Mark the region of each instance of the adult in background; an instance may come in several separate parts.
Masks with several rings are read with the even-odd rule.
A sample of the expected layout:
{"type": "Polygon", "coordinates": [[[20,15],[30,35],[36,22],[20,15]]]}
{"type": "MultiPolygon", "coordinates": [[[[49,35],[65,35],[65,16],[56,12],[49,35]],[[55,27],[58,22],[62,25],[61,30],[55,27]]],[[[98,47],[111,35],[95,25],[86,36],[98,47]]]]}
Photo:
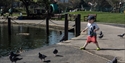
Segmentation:
{"type": "Polygon", "coordinates": [[[12,8],[9,8],[8,13],[9,11],[9,16],[12,16],[12,8]]]}
{"type": "Polygon", "coordinates": [[[0,11],[2,17],[3,15],[3,9],[1,7],[0,11]]]}

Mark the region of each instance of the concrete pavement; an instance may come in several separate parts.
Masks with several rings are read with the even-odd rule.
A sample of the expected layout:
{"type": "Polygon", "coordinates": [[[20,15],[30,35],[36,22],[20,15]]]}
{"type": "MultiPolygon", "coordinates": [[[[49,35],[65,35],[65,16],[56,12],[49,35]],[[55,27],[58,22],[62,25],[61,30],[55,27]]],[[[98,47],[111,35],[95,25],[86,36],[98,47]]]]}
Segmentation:
{"type": "MultiPolygon", "coordinates": [[[[87,37],[86,33],[81,33],[81,35],[77,37],[75,37],[70,40],[69,40],[55,44],[55,45],[39,48],[32,50],[21,53],[22,56],[20,56],[24,58],[16,63],[42,63],[38,57],[38,52],[40,52],[48,56],[46,59],[51,61],[47,63],[106,63],[113,59],[115,57],[117,57],[118,61],[118,63],[125,63],[125,36],[122,38],[121,38],[116,35],[121,34],[125,32],[125,27],[120,27],[109,25],[104,24],[100,23],[97,23],[100,28],[100,32],[101,30],[104,34],[104,37],[102,39],[98,39],[99,45],[101,48],[101,50],[100,51],[96,51],[96,47],[95,44],[91,43],[87,46],[86,50],[79,50],[79,47],[83,46],[83,44],[84,44],[86,40],[86,35],[87,37]],[[57,48],[59,51],[59,55],[62,55],[62,57],[54,57],[52,53],[52,52],[54,48],[57,48]]],[[[45,20],[15,20],[11,22],[16,23],[24,23],[22,24],[27,23],[25,24],[30,23],[30,25],[34,25],[37,26],[41,24],[45,25],[45,20]]],[[[49,21],[50,25],[56,27],[63,27],[64,25],[64,21],[58,21],[53,20],[49,21]]],[[[9,63],[10,61],[8,57],[4,57],[0,58],[0,63],[9,63]]],[[[84,29],[87,23],[88,22],[82,22],[81,25],[81,29],[84,29]]],[[[70,26],[74,25],[74,21],[70,21],[69,23],[69,27],[70,26]]],[[[8,22],[3,19],[4,20],[0,20],[2,22],[8,22]]],[[[96,33],[99,34],[99,31],[96,33]]]]}

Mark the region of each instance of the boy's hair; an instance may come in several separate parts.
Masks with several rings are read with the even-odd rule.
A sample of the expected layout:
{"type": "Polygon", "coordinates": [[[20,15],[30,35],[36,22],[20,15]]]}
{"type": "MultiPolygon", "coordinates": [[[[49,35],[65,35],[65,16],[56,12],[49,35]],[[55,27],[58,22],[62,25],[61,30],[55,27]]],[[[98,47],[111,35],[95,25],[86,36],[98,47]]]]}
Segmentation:
{"type": "Polygon", "coordinates": [[[92,20],[93,19],[94,21],[95,17],[91,15],[89,16],[88,16],[87,20],[92,20]]]}

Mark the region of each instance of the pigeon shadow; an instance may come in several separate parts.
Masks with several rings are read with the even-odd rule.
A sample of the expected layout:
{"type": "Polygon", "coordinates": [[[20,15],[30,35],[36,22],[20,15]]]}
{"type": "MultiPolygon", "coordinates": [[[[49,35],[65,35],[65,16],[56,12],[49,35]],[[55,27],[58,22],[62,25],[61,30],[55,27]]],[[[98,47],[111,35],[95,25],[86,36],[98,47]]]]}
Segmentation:
{"type": "Polygon", "coordinates": [[[125,49],[115,49],[111,48],[113,49],[109,48],[101,48],[101,50],[115,50],[120,51],[121,50],[125,50],[125,49]]]}
{"type": "Polygon", "coordinates": [[[61,55],[56,55],[56,57],[64,57],[61,55]]]}
{"type": "Polygon", "coordinates": [[[52,61],[50,60],[46,60],[42,62],[48,63],[52,61]]]}

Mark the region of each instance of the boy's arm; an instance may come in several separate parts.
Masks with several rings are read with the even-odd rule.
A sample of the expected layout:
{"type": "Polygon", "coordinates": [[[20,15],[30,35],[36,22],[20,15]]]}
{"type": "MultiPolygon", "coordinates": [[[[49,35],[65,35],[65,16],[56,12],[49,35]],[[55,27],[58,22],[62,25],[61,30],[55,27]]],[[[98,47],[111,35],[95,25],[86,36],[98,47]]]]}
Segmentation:
{"type": "Polygon", "coordinates": [[[99,29],[98,25],[96,23],[96,29],[94,29],[94,32],[98,31],[99,29]]]}
{"type": "Polygon", "coordinates": [[[94,30],[95,32],[99,30],[99,28],[97,28],[94,30]]]}
{"type": "Polygon", "coordinates": [[[89,25],[89,23],[87,23],[87,25],[85,29],[82,31],[84,32],[88,29],[89,25]]]}
{"type": "Polygon", "coordinates": [[[84,32],[89,28],[87,27],[82,31],[84,32]]]}

